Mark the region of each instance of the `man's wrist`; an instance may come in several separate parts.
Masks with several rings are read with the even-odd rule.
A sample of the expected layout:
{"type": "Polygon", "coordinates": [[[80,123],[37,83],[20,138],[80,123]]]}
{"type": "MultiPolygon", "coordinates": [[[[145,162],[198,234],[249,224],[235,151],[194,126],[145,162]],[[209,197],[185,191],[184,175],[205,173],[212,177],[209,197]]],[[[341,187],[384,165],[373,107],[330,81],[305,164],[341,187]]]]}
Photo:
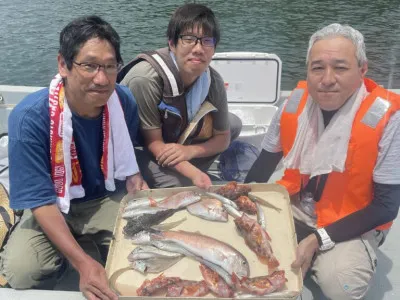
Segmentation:
{"type": "Polygon", "coordinates": [[[318,228],[315,233],[317,237],[318,241],[318,243],[320,239],[321,241],[319,249],[321,251],[326,251],[332,249],[335,245],[335,244],[330,238],[330,237],[324,228],[318,228]]]}
{"type": "Polygon", "coordinates": [[[323,246],[322,245],[322,241],[321,237],[318,233],[316,229],[314,233],[316,237],[317,238],[319,247],[323,246]]]}

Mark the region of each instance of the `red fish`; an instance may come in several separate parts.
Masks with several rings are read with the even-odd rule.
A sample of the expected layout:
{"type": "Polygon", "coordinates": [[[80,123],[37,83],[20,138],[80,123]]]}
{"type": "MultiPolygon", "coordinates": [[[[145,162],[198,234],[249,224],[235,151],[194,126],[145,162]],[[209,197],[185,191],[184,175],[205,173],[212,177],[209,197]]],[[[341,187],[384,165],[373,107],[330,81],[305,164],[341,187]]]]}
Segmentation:
{"type": "Polygon", "coordinates": [[[233,297],[233,292],[232,290],[224,280],[219,276],[217,272],[214,271],[202,264],[200,266],[200,270],[205,281],[208,287],[216,296],[224,298],[229,298],[233,297]]]}
{"type": "Polygon", "coordinates": [[[176,284],[182,280],[178,277],[165,277],[163,273],[162,274],[155,278],[151,280],[146,279],[142,284],[136,291],[137,295],[140,296],[150,296],[156,292],[167,287],[172,284],[176,284]]]}
{"type": "Polygon", "coordinates": [[[168,286],[166,296],[169,297],[202,297],[209,293],[209,289],[205,281],[199,281],[183,280],[179,282],[168,286]]]}
{"type": "Polygon", "coordinates": [[[269,268],[274,269],[280,265],[274,254],[270,243],[271,239],[267,232],[254,220],[245,214],[244,214],[239,218],[235,218],[234,222],[245,240],[247,245],[255,252],[262,261],[266,261],[269,268]]]}
{"type": "Polygon", "coordinates": [[[272,274],[266,276],[262,276],[251,278],[244,278],[240,280],[234,273],[232,279],[235,285],[237,290],[242,293],[247,293],[254,294],[260,296],[268,294],[282,289],[287,281],[284,270],[274,271],[272,274]]]}
{"type": "Polygon", "coordinates": [[[235,202],[240,210],[247,213],[251,215],[255,215],[257,212],[257,208],[256,203],[253,202],[249,197],[245,196],[241,196],[235,200],[235,202]]]}
{"type": "Polygon", "coordinates": [[[219,188],[216,192],[217,193],[229,199],[234,200],[235,200],[241,196],[247,196],[251,189],[249,185],[238,185],[237,182],[233,181],[219,188]]]}

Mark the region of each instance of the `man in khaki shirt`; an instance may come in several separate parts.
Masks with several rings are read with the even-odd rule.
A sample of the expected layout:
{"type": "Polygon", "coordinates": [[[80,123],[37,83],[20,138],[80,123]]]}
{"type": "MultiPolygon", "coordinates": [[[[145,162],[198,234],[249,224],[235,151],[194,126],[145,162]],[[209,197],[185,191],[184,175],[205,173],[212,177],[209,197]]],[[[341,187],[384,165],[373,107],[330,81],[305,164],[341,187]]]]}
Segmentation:
{"type": "Polygon", "coordinates": [[[220,36],[219,26],[213,12],[207,7],[197,4],[186,4],[176,10],[170,21],[167,32],[169,50],[165,49],[158,49],[155,55],[160,55],[171,67],[171,76],[176,71],[177,82],[183,82],[182,98],[179,98],[180,104],[165,100],[165,83],[159,71],[147,59],[143,59],[132,65],[121,82],[129,87],[136,99],[139,109],[141,132],[143,136],[145,149],[137,151],[138,161],[144,177],[151,188],[195,185],[201,188],[208,188],[212,183],[206,172],[218,154],[227,149],[232,138],[237,137],[240,132],[241,124],[240,119],[228,112],[226,93],[223,80],[219,74],[209,66],[220,36]],[[207,101],[215,110],[209,114],[212,120],[209,126],[210,135],[200,140],[183,143],[182,138],[185,134],[184,129],[194,122],[207,101]],[[178,123],[168,124],[177,114],[182,116],[184,124],[180,132],[178,123]],[[179,133],[174,140],[167,137],[176,129],[179,133]],[[230,123],[237,123],[230,129],[230,123]]]}

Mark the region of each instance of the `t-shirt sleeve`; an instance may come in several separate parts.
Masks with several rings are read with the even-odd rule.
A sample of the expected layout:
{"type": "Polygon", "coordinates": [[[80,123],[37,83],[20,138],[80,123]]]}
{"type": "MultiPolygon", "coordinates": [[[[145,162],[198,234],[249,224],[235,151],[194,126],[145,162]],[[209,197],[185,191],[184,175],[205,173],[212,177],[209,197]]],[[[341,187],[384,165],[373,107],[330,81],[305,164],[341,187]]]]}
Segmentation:
{"type": "Polygon", "coordinates": [[[140,127],[145,130],[161,128],[160,114],[158,109],[158,105],[161,100],[163,87],[162,84],[162,80],[148,62],[143,61],[140,62],[132,68],[121,82],[121,84],[128,86],[134,97],[137,103],[140,121],[140,127]]]}
{"type": "Polygon", "coordinates": [[[211,82],[209,94],[209,98],[211,103],[216,107],[218,111],[213,113],[213,125],[214,129],[220,131],[224,131],[229,130],[229,124],[228,109],[227,96],[223,80],[221,76],[215,70],[211,69],[211,82]]]}
{"type": "Polygon", "coordinates": [[[14,209],[29,209],[53,203],[56,203],[56,196],[50,173],[49,142],[45,132],[50,128],[43,128],[40,116],[30,115],[27,114],[23,115],[20,110],[15,109],[11,114],[9,118],[9,166],[10,188],[10,206],[14,209]]]}
{"type": "Polygon", "coordinates": [[[264,138],[262,142],[262,149],[272,153],[277,153],[282,151],[282,148],[280,138],[280,122],[283,109],[284,108],[287,101],[286,99],[280,106],[274,115],[269,126],[267,133],[264,138]]]}
{"type": "Polygon", "coordinates": [[[121,103],[122,103],[126,121],[127,126],[133,146],[137,146],[139,144],[138,140],[139,126],[139,122],[138,109],[136,101],[134,97],[128,87],[120,85],[118,85],[118,88],[121,99],[121,103]]]}
{"type": "Polygon", "coordinates": [[[373,178],[374,182],[384,184],[400,184],[400,163],[399,159],[400,155],[400,110],[391,117],[384,131],[381,139],[378,146],[379,150],[377,160],[373,174],[373,178]]]}

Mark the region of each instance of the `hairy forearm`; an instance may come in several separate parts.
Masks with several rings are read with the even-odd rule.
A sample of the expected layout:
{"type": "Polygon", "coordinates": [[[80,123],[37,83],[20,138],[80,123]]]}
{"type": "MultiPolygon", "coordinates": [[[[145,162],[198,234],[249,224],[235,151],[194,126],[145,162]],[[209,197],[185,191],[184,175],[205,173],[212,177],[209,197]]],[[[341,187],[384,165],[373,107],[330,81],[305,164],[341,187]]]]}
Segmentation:
{"type": "Polygon", "coordinates": [[[65,256],[75,269],[79,269],[79,265],[89,257],[79,245],[71,233],[62,214],[59,210],[56,204],[52,204],[31,209],[34,216],[44,232],[50,240],[64,256],[65,256]]]}
{"type": "Polygon", "coordinates": [[[205,142],[203,143],[185,146],[190,149],[191,153],[193,153],[193,158],[199,158],[212,156],[214,155],[222,152],[228,148],[230,141],[230,133],[228,132],[223,132],[223,133],[215,135],[205,142]]]}

